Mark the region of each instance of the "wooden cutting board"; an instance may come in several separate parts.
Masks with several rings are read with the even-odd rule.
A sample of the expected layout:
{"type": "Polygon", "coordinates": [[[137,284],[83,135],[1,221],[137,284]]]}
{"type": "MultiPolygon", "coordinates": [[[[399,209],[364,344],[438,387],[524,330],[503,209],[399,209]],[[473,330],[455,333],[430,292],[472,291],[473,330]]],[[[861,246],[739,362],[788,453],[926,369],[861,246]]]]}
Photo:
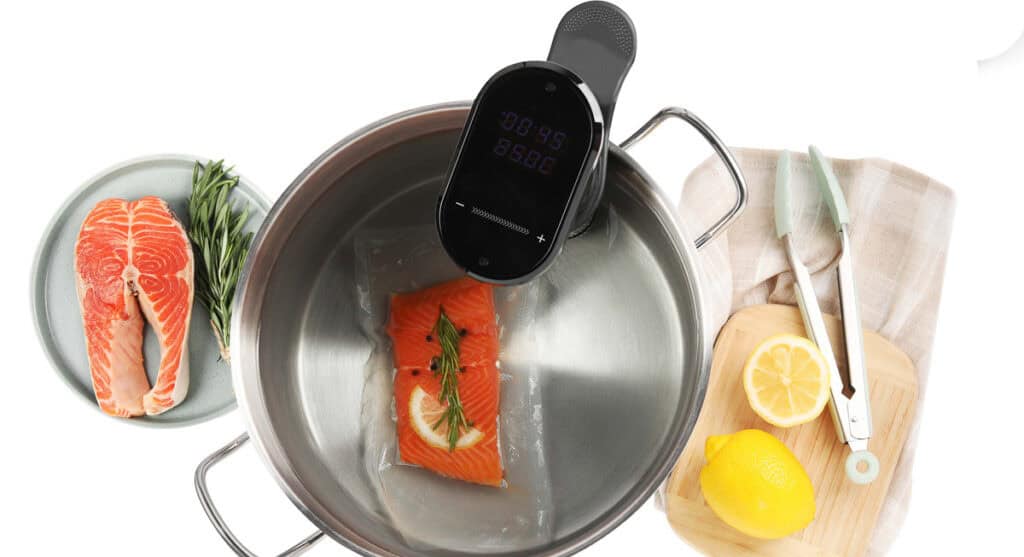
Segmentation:
{"type": "MultiPolygon", "coordinates": [[[[869,542],[910,427],[917,400],[917,383],[914,365],[900,349],[873,331],[864,330],[864,338],[874,432],[869,448],[882,464],[877,480],[861,487],[845,479],[844,462],[849,450],[839,442],[827,409],[814,422],[787,429],[774,427],[760,419],[748,405],[742,383],[742,369],[751,351],[765,338],[785,332],[806,336],[798,308],[779,305],[762,305],[743,309],[732,316],[716,340],[706,400],[694,431],[669,480],[665,501],[669,521],[679,535],[706,554],[718,556],[759,555],[795,557],[831,555],[862,556],[869,542]],[[759,540],[736,531],[717,518],[702,498],[698,475],[704,463],[704,443],[707,437],[750,428],[762,429],[776,436],[791,449],[807,471],[815,489],[816,519],[805,529],[781,540],[759,540]]],[[[834,316],[825,315],[833,345],[842,348],[841,323],[834,316]]]]}

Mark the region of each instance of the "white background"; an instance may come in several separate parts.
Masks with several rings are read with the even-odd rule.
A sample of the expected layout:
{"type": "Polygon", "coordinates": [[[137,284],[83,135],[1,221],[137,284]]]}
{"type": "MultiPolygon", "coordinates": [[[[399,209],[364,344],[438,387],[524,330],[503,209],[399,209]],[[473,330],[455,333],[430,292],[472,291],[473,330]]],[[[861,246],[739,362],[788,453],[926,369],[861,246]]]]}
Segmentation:
{"type": "MultiPolygon", "coordinates": [[[[301,169],[331,144],[360,126],[397,111],[439,101],[471,98],[492,71],[515,60],[544,58],[554,25],[572,2],[557,2],[262,3],[170,2],[24,2],[0,8],[0,145],[6,201],[0,222],[6,263],[0,277],[5,380],[0,415],[4,447],[1,462],[4,554],[223,555],[228,553],[200,510],[190,483],[198,460],[243,430],[237,412],[189,429],[153,431],[106,418],[82,404],[53,374],[32,332],[27,294],[30,261],[43,227],[65,197],[89,176],[118,161],[150,153],[183,152],[225,158],[275,198],[301,169]]],[[[893,554],[991,553],[1017,545],[1020,513],[1019,401],[1024,389],[1020,316],[1022,188],[1019,165],[1024,142],[1024,45],[979,67],[976,60],[1000,55],[1024,32],[1024,7],[1018,2],[964,2],[955,10],[933,2],[623,2],[639,32],[638,58],[621,94],[612,137],[621,140],[661,106],[679,104],[695,110],[732,145],[801,149],[812,140],[833,157],[887,157],[931,175],[956,189],[958,206],[914,476],[914,499],[893,554]]],[[[225,515],[250,546],[267,555],[313,530],[283,496],[250,448],[220,466],[211,478],[225,515]]],[[[585,555],[693,554],[650,503],[585,555]]],[[[637,155],[674,197],[690,167],[710,153],[679,128],[663,132],[637,155]]],[[[345,549],[325,541],[311,555],[342,555],[345,549]]]]}

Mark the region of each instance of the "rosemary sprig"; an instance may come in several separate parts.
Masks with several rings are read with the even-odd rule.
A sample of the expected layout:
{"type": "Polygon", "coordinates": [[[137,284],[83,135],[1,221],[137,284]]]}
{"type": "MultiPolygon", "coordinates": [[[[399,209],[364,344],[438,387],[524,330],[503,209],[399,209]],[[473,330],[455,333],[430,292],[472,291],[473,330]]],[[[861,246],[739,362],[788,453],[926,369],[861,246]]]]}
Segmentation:
{"type": "Polygon", "coordinates": [[[229,176],[232,168],[224,168],[224,161],[220,160],[204,167],[197,161],[193,167],[192,190],[189,199],[189,213],[190,223],[188,235],[200,260],[196,266],[195,276],[197,297],[210,314],[210,324],[217,339],[221,357],[225,361],[230,361],[229,343],[231,307],[239,277],[249,249],[253,233],[243,233],[242,229],[248,218],[249,208],[245,205],[241,211],[236,211],[233,203],[228,200],[229,193],[238,183],[238,177],[229,176]]]}
{"type": "Polygon", "coordinates": [[[437,429],[443,424],[447,424],[448,430],[449,451],[453,452],[457,445],[462,430],[468,430],[473,424],[467,421],[458,390],[458,375],[460,371],[459,356],[459,348],[460,334],[458,330],[448,317],[442,307],[437,321],[434,327],[434,333],[437,337],[442,349],[441,354],[434,358],[433,373],[434,377],[440,378],[441,388],[439,397],[442,403],[447,404],[447,409],[439,420],[433,425],[433,429],[437,429]]]}

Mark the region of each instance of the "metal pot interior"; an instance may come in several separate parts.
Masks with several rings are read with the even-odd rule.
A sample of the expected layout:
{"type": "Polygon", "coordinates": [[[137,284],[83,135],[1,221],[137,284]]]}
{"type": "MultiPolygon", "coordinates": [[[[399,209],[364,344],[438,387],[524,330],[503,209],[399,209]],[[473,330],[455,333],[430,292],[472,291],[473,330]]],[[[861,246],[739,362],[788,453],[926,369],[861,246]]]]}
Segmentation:
{"type": "Polygon", "coordinates": [[[550,348],[536,359],[543,392],[544,456],[551,487],[553,537],[536,546],[445,547],[430,551],[398,530],[381,504],[363,464],[364,443],[360,423],[364,367],[372,346],[356,325],[358,309],[353,290],[357,278],[353,240],[359,230],[431,224],[442,178],[468,112],[467,105],[447,105],[407,113],[371,126],[332,148],[300,176],[273,209],[251,252],[247,280],[236,304],[234,381],[252,436],[283,488],[310,519],[341,543],[367,554],[564,554],[580,549],[609,531],[646,500],[666,475],[693,428],[706,386],[709,347],[700,309],[692,246],[682,237],[672,211],[636,164],[617,147],[611,152],[604,213],[584,236],[571,240],[544,279],[536,325],[550,348]]]}

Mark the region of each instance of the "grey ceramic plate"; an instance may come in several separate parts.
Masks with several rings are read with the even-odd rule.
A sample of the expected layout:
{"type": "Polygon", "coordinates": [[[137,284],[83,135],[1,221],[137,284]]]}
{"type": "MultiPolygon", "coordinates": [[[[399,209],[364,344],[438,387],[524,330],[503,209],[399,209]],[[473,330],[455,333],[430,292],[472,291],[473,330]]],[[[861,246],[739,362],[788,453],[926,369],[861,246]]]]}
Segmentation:
{"type": "MultiPolygon", "coordinates": [[[[91,407],[100,412],[92,388],[73,270],[73,251],[81,223],[97,201],[112,197],[136,199],[146,195],[156,195],[167,201],[174,212],[187,225],[187,199],[190,192],[193,163],[197,160],[207,162],[206,158],[183,155],[157,155],[127,161],[110,168],[88,181],[63,204],[45,231],[34,261],[31,280],[33,315],[40,340],[53,366],[66,383],[91,407]]],[[[160,415],[117,420],[141,425],[160,426],[184,426],[211,419],[234,408],[235,402],[229,365],[218,360],[219,352],[209,324],[208,312],[197,301],[193,311],[189,336],[190,386],[186,399],[178,406],[160,415]]],[[[249,203],[251,215],[246,228],[254,232],[263,221],[269,208],[269,201],[243,177],[231,196],[239,203],[249,203]]],[[[151,385],[155,379],[159,360],[159,346],[151,329],[147,325],[144,346],[145,363],[151,385]]]]}

